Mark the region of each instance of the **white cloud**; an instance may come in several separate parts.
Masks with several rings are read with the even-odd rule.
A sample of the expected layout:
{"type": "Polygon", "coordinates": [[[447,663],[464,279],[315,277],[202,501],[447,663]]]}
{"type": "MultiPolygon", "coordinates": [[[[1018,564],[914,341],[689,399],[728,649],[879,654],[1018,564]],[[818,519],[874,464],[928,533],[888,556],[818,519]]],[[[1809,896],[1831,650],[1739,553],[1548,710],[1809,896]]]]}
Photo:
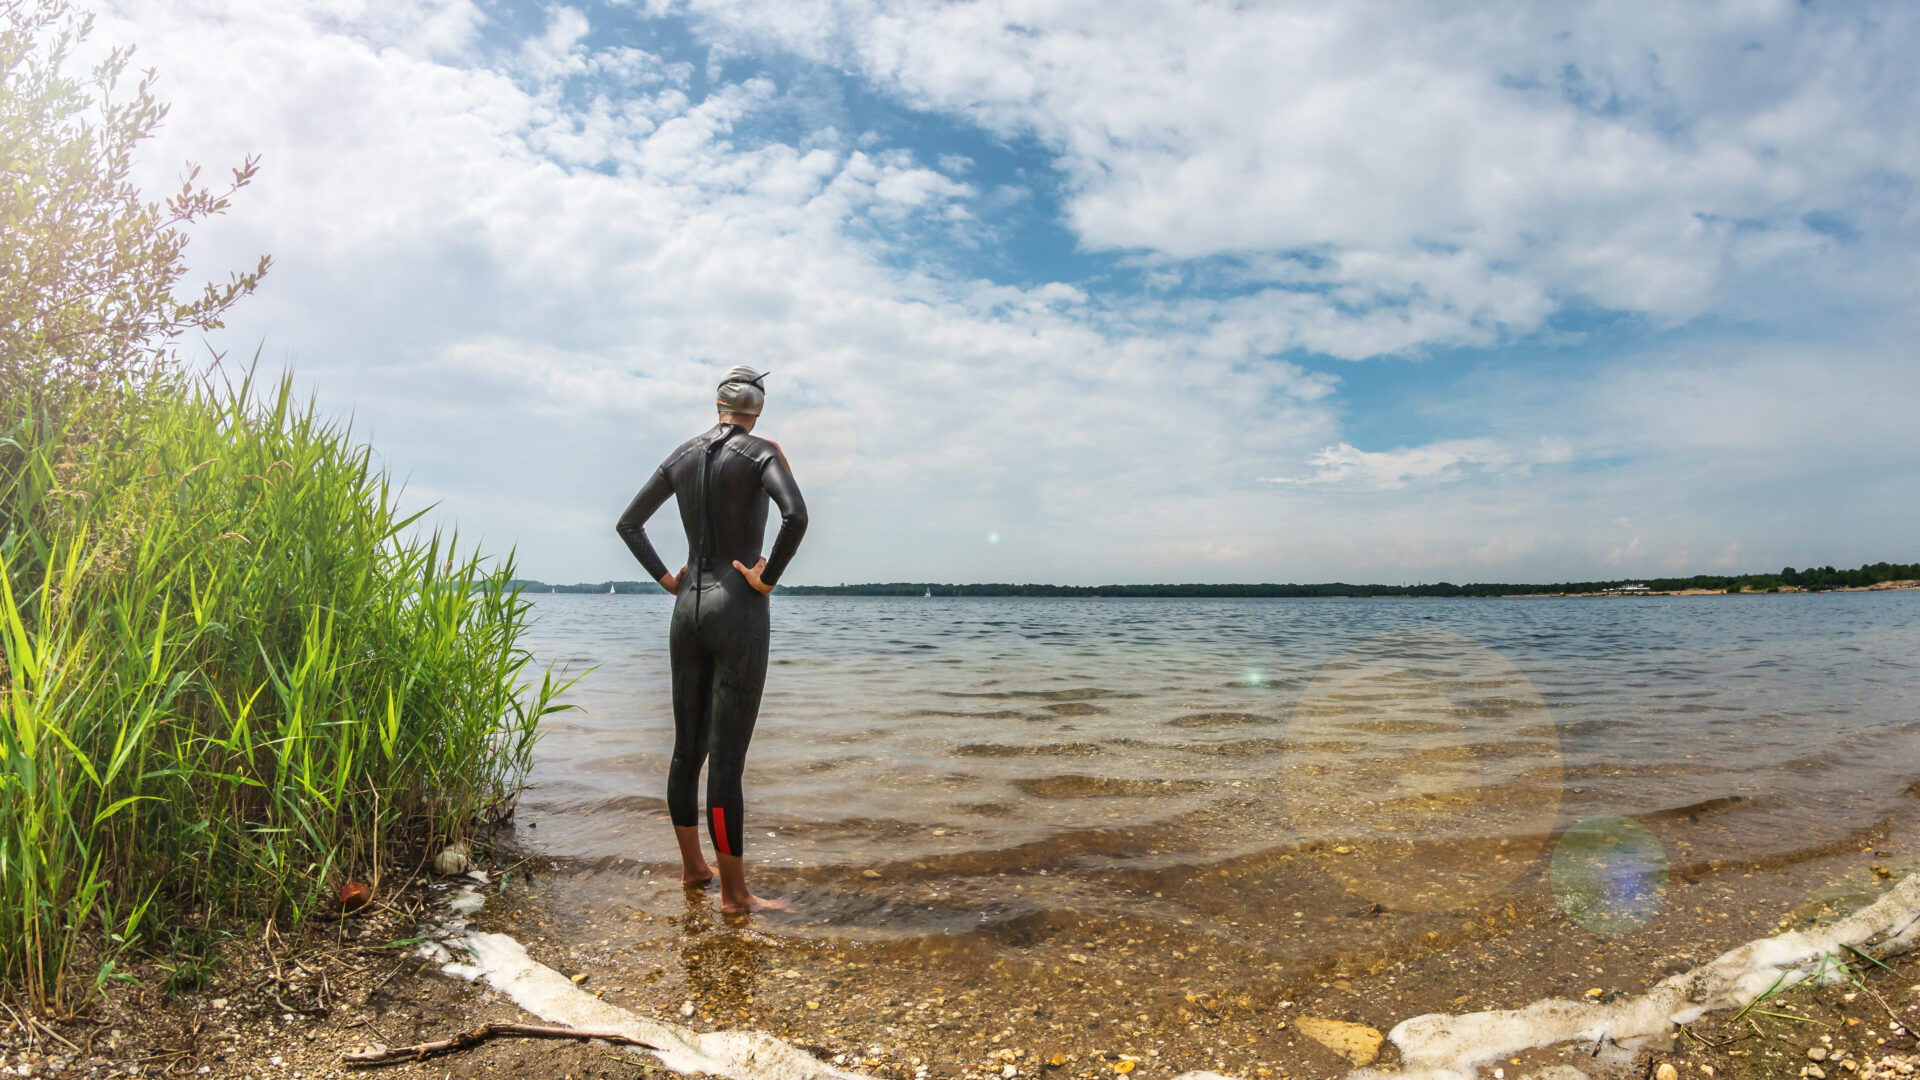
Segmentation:
{"type": "Polygon", "coordinates": [[[1643,557],[1644,551],[1641,537],[1635,535],[1628,543],[1614,548],[1603,560],[1606,565],[1618,567],[1631,562],[1636,562],[1643,557]]]}
{"type": "Polygon", "coordinates": [[[1389,451],[1366,452],[1344,442],[1318,451],[1307,459],[1314,471],[1300,476],[1263,478],[1265,482],[1279,484],[1342,484],[1370,490],[1399,490],[1413,483],[1458,481],[1473,476],[1527,471],[1535,465],[1564,463],[1572,459],[1572,450],[1564,439],[1543,438],[1533,447],[1521,449],[1490,438],[1445,441],[1389,451]]]}
{"type": "Polygon", "coordinates": [[[1484,344],[1531,331],[1571,299],[1677,324],[1716,307],[1765,312],[1756,278],[1802,279],[1813,262],[1833,263],[1812,284],[1832,292],[1894,297],[1915,268],[1912,191],[1920,173],[1920,87],[1897,75],[1916,39],[1916,9],[1902,4],[1832,10],[1780,2],[1649,8],[1602,4],[1193,3],[1180,5],[936,0],[684,0],[712,36],[850,67],[917,106],[962,114],[998,133],[1036,136],[1059,152],[1072,226],[1090,248],[1144,251],[1172,259],[1244,257],[1277,279],[1331,288],[1349,308],[1382,305],[1404,311],[1407,333],[1370,335],[1344,311],[1313,311],[1337,325],[1305,346],[1348,356],[1449,344],[1484,344]],[[1824,212],[1864,238],[1857,254],[1809,221],[1824,212]]]}
{"type": "MultiPolygon", "coordinates": [[[[735,143],[735,129],[774,101],[774,86],[755,78],[690,101],[672,64],[646,60],[659,89],[613,100],[558,84],[594,72],[576,15],[556,10],[547,31],[500,68],[375,43],[294,10],[237,5],[224,19],[144,8],[106,32],[136,39],[166,72],[176,114],[160,152],[218,161],[260,151],[267,171],[195,254],[209,267],[271,250],[280,264],[226,340],[293,342],[295,363],[334,401],[348,402],[386,455],[465,527],[520,546],[539,574],[631,573],[607,525],[656,458],[706,423],[714,371],[738,359],[777,371],[767,430],[778,438],[783,412],[827,408],[855,417],[858,453],[839,489],[898,494],[858,508],[859,523],[817,513],[814,548],[842,547],[842,559],[899,560],[962,529],[999,525],[1011,540],[963,573],[1071,559],[1077,546],[1059,531],[1099,506],[1121,534],[1139,519],[1140,501],[1181,489],[1205,463],[1248,453],[1253,461],[1331,435],[1326,379],[1259,356],[1263,338],[1201,317],[1148,335],[1064,283],[1025,289],[934,278],[889,263],[916,219],[945,223],[973,189],[895,149],[856,150],[831,130],[812,131],[806,143],[735,143]],[[215,56],[250,56],[246,69],[212,62],[215,56]]],[[[635,54],[623,53],[621,77],[633,81],[635,54]]]]}
{"type": "Polygon", "coordinates": [[[1407,354],[1532,330],[1572,298],[1672,321],[1696,312],[1879,310],[1910,253],[1913,134],[1891,122],[1908,84],[1877,85],[1873,63],[1820,66],[1849,40],[1868,59],[1913,38],[1893,12],[1880,42],[1778,11],[1578,17],[1558,43],[1525,10],[1421,19],[1371,10],[1195,7],[1191,19],[1151,21],[1132,5],[1039,5],[1014,33],[992,3],[900,8],[699,6],[732,58],[753,57],[763,38],[846,65],[902,99],[1045,140],[1070,183],[1069,220],[1087,246],[1126,249],[1150,285],[1117,298],[1079,281],[1018,287],[954,276],[927,249],[984,235],[978,219],[1034,192],[822,121],[773,139],[764,122],[795,89],[753,73],[697,93],[689,61],[596,40],[578,12],[556,7],[526,42],[490,44],[470,3],[195,3],[123,5],[98,37],[137,41],[175,109],[148,157],[163,188],[181,157],[219,166],[262,152],[263,176],[192,249],[210,274],[274,252],[278,267],[217,343],[245,356],[261,339],[365,431],[421,498],[549,580],[636,576],[609,523],[661,454],[708,422],[714,372],[737,361],[775,370],[765,432],[824,460],[808,482],[814,525],[792,580],[1242,580],[1587,574],[1613,552],[1658,564],[1697,550],[1776,562],[1847,562],[1830,540],[1840,522],[1859,558],[1903,557],[1886,546],[1920,526],[1901,490],[1920,458],[1901,408],[1919,398],[1903,328],[1876,315],[1848,340],[1804,339],[1757,352],[1713,340],[1623,357],[1563,377],[1547,344],[1420,407],[1449,415],[1441,436],[1361,438],[1339,383],[1288,356],[1407,354]],[[1795,216],[1834,207],[1867,235],[1856,254],[1795,216]],[[1225,256],[1234,294],[1191,290],[1195,256],[1225,256]],[[1743,34],[1764,46],[1751,64],[1728,46],[1743,34]]]}

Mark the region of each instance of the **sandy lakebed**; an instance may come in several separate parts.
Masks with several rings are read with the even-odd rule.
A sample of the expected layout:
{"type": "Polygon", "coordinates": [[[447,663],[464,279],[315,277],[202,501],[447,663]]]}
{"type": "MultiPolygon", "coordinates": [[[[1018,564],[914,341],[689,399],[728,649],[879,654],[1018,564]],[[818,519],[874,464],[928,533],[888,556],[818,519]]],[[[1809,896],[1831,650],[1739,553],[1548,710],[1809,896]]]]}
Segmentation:
{"type": "MultiPolygon", "coordinates": [[[[491,1021],[543,1022],[482,980],[468,981],[419,953],[422,929],[443,926],[447,899],[462,891],[486,897],[471,929],[514,934],[530,954],[610,1005],[694,1031],[765,1031],[823,1062],[878,1077],[1169,1077],[1196,1069],[1243,1077],[1339,1077],[1361,1056],[1319,1021],[1345,1022],[1384,1032],[1413,1015],[1516,1008],[1549,996],[1602,1004],[1632,997],[1741,943],[1794,927],[1818,926],[1871,902],[1920,865],[1904,818],[1851,847],[1785,866],[1675,866],[1661,914],[1630,934],[1595,936],[1523,886],[1487,909],[1430,920],[1358,906],[1324,931],[1372,939],[1376,948],[1336,967],[1277,984],[1226,943],[1195,949],[1187,939],[1129,937],[1126,925],[1072,925],[1009,945],[1007,955],[942,954],[866,942],[788,942],[768,920],[720,917],[706,890],[689,890],[683,914],[661,918],[626,909],[559,911],[553,879],[526,861],[480,888],[466,879],[418,880],[385,904],[299,942],[227,942],[213,982],[197,991],[161,994],[158,973],[116,993],[91,1018],[38,1030],[9,1027],[8,1075],[344,1076],[346,1053],[437,1039],[491,1021]]],[[[1592,1077],[1650,1077],[1665,1063],[1689,1077],[1795,1078],[1906,1074],[1913,1043],[1890,1025],[1916,1002],[1920,970],[1892,957],[1889,971],[1860,959],[1852,983],[1780,994],[1734,1022],[1731,1010],[1708,1015],[1657,1047],[1601,1060],[1587,1041],[1530,1049],[1485,1066],[1480,1074],[1506,1080],[1569,1065],[1592,1077]]],[[[618,1046],[505,1039],[379,1072],[410,1076],[622,1077],[666,1073],[646,1052],[618,1046]]],[[[1390,1071],[1402,1063],[1390,1040],[1369,1064],[1390,1071]]]]}
{"type": "MultiPolygon", "coordinates": [[[[1519,1007],[1538,1000],[1632,1001],[1731,948],[1865,903],[1914,870],[1920,736],[1920,592],[1635,600],[1283,601],[797,599],[776,608],[776,660],[748,768],[748,855],[757,889],[793,900],[792,910],[742,921],[719,917],[712,892],[681,890],[660,788],[673,736],[665,682],[664,597],[545,596],[528,644],[540,662],[584,677],[547,727],[513,826],[483,839],[484,886],[468,879],[387,881],[371,914],[313,926],[304,940],[229,941],[196,989],[152,963],[59,1041],[15,1024],[30,1067],[247,1076],[333,1075],[346,1051],[441,1037],[484,1020],[528,1017],[456,956],[414,955],[447,896],[469,895],[471,931],[509,936],[610,1015],[704,1031],[767,1031],[823,1067],[904,1080],[1132,1076],[1162,1080],[1196,1069],[1247,1078],[1339,1075],[1376,1051],[1367,1042],[1412,1016],[1519,1007]]],[[[621,1075],[659,1065],[616,1048],[504,1041],[398,1069],[437,1075],[621,1075]]],[[[1571,1044],[1489,1068],[1628,1067],[1571,1044]]],[[[1402,1048],[1386,1041],[1372,1067],[1398,1068],[1402,1048]]],[[[1686,1039],[1639,1062],[1690,1057],[1686,1039]]],[[[1741,1020],[1814,1029],[1761,1012],[1741,1020]]],[[[1895,1007],[1906,986],[1875,987],[1895,1007]]]]}

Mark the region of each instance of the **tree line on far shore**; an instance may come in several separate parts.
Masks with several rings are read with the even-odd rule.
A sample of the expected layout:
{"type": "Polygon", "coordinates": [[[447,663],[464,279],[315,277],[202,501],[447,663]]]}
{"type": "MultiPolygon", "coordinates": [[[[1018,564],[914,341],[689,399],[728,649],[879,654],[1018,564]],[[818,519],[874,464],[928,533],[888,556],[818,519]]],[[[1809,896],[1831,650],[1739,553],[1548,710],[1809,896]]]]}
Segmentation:
{"type": "MultiPolygon", "coordinates": [[[[1002,597],[1256,598],[1485,597],[1550,594],[1598,594],[1641,585],[1656,593],[1695,590],[1735,592],[1780,592],[1783,588],[1804,591],[1867,587],[1888,582],[1920,579],[1920,564],[1899,564],[1882,561],[1843,571],[1830,566],[1798,570],[1789,566],[1776,573],[1632,579],[1545,584],[1477,583],[1462,585],[1444,582],[1403,585],[1333,583],[1305,584],[1169,584],[1070,586],[1043,584],[1012,584],[878,583],[828,586],[808,585],[780,586],[778,591],[786,595],[883,596],[1002,597]]],[[[560,585],[519,578],[511,583],[531,592],[602,594],[658,593],[658,584],[642,581],[611,581],[560,585]]]]}

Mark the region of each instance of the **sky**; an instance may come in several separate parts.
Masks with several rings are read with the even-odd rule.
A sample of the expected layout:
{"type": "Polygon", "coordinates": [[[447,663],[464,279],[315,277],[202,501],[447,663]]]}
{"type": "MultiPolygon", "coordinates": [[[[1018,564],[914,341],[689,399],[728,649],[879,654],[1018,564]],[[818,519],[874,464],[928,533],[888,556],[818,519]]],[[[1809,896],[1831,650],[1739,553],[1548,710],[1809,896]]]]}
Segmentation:
{"type": "MultiPolygon", "coordinates": [[[[434,523],[517,560],[520,575],[559,583],[645,577],[612,530],[624,504],[668,451],[712,424],[712,386],[738,362],[773,372],[759,433],[781,442],[807,497],[812,525],[785,582],[1555,581],[1920,559],[1920,275],[1920,6],[1900,3],[1143,3],[1132,0],[654,0],[581,4],[454,0],[102,0],[93,47],[132,43],[173,110],[141,162],[149,192],[170,190],[188,160],[215,175],[257,153],[261,174],[188,249],[202,278],[275,259],[263,287],[195,351],[282,371],[369,442],[434,523]]],[[[653,529],[669,561],[684,552],[670,510],[653,529]]]]}

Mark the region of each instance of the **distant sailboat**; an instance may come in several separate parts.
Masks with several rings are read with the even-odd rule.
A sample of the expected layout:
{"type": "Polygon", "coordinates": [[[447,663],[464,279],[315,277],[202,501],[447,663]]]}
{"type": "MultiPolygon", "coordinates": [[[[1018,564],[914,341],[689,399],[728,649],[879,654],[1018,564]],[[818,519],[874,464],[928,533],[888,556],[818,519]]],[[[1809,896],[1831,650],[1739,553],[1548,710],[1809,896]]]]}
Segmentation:
{"type": "Polygon", "coordinates": [[[924,592],[924,598],[932,598],[930,587],[924,592]]]}
{"type": "Polygon", "coordinates": [[[615,595],[615,590],[614,586],[610,583],[608,595],[615,595]]]}

